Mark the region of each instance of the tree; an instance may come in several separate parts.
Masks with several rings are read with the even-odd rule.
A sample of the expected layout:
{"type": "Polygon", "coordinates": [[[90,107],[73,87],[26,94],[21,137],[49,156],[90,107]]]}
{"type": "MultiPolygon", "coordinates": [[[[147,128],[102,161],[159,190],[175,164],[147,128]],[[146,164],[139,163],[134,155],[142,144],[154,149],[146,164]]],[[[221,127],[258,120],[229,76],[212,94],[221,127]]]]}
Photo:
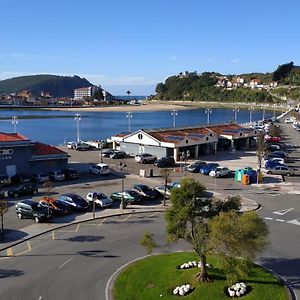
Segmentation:
{"type": "Polygon", "coordinates": [[[170,181],[170,179],[171,169],[162,169],[160,170],[161,178],[162,176],[164,183],[163,181],[164,187],[164,200],[163,204],[165,207],[166,203],[166,195],[167,185],[170,181]]]}
{"type": "Polygon", "coordinates": [[[50,196],[52,192],[53,187],[53,183],[50,181],[48,181],[44,183],[43,186],[45,190],[46,196],[44,198],[48,203],[48,217],[50,214],[50,205],[49,200],[50,202],[50,196]]]}
{"type": "Polygon", "coordinates": [[[170,242],[174,242],[181,238],[187,240],[192,245],[195,252],[199,257],[201,264],[201,271],[196,275],[199,281],[209,281],[210,279],[207,272],[206,265],[206,257],[210,250],[208,245],[209,235],[208,220],[222,211],[236,210],[240,208],[240,197],[230,197],[223,201],[206,197],[205,196],[205,186],[190,177],[184,177],[181,182],[181,186],[172,191],[171,198],[172,206],[166,211],[167,231],[168,239],[170,242]]]}
{"type": "Polygon", "coordinates": [[[273,80],[275,81],[279,81],[283,79],[288,76],[290,72],[294,67],[294,63],[292,62],[288,63],[282,65],[279,65],[277,69],[273,72],[273,80]]]}
{"type": "Polygon", "coordinates": [[[131,93],[129,90],[125,93],[129,96],[127,97],[129,97],[131,93]]]}
{"type": "Polygon", "coordinates": [[[266,148],[265,141],[265,136],[264,132],[258,132],[257,136],[256,145],[257,147],[256,152],[258,160],[259,170],[260,172],[262,165],[262,160],[264,156],[265,152],[265,146],[266,148]]]}
{"type": "Polygon", "coordinates": [[[143,237],[140,241],[140,245],[144,247],[145,247],[146,251],[148,255],[152,254],[153,250],[159,246],[155,243],[155,242],[153,238],[154,235],[148,232],[145,232],[143,237]]]}
{"type": "Polygon", "coordinates": [[[93,98],[99,100],[104,100],[104,95],[103,97],[102,89],[98,89],[98,91],[97,89],[93,95],[93,98]]]}
{"type": "Polygon", "coordinates": [[[249,263],[253,263],[256,256],[264,250],[268,244],[267,242],[268,228],[261,217],[255,212],[247,212],[242,214],[232,211],[224,213],[222,212],[209,221],[209,227],[210,233],[209,242],[210,248],[222,256],[222,264],[227,276],[227,280],[229,284],[235,283],[244,276],[248,274],[249,267],[249,263]]]}
{"type": "Polygon", "coordinates": [[[5,199],[1,199],[0,202],[0,208],[1,224],[1,240],[4,241],[4,214],[7,212],[8,208],[7,201],[5,199]]]}

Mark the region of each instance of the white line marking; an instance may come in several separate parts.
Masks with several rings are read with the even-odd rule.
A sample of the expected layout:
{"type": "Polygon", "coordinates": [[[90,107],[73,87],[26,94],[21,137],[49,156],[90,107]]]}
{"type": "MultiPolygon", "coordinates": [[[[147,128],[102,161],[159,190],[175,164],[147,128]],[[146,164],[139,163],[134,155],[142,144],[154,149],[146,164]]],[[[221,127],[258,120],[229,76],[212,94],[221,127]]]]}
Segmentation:
{"type": "Polygon", "coordinates": [[[60,265],[58,269],[60,269],[68,263],[74,259],[75,258],[72,258],[68,260],[61,265],[60,265]]]}
{"type": "Polygon", "coordinates": [[[287,221],[286,223],[292,224],[300,226],[300,222],[296,219],[295,220],[287,221]]]}
{"type": "Polygon", "coordinates": [[[286,209],[278,211],[275,211],[273,212],[274,214],[283,215],[289,212],[295,208],[289,208],[291,209],[286,209]]]}
{"type": "Polygon", "coordinates": [[[275,221],[281,222],[285,222],[285,220],[281,219],[275,219],[275,221]]]}
{"type": "Polygon", "coordinates": [[[269,217],[264,217],[264,219],[269,220],[273,220],[275,218],[269,217]]]}
{"type": "Polygon", "coordinates": [[[128,237],[129,236],[125,236],[120,238],[114,239],[108,242],[113,242],[118,241],[123,239],[127,239],[128,237]]]}

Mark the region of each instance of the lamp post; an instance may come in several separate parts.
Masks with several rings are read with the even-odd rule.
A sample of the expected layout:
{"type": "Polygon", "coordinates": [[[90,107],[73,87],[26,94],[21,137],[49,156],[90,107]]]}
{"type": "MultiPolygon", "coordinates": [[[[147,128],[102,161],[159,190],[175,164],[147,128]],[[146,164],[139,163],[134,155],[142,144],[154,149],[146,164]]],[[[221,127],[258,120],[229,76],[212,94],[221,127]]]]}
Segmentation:
{"type": "Polygon", "coordinates": [[[234,115],[234,122],[237,123],[237,114],[239,111],[239,107],[233,109],[234,115]]]}
{"type": "Polygon", "coordinates": [[[17,131],[18,117],[16,116],[12,116],[12,121],[11,122],[14,127],[14,132],[17,133],[17,131]]]}
{"type": "Polygon", "coordinates": [[[126,117],[128,120],[128,132],[131,132],[131,125],[130,121],[132,118],[133,117],[132,112],[128,112],[126,113],[126,117]]]}
{"type": "Polygon", "coordinates": [[[276,112],[275,111],[275,104],[273,107],[273,120],[275,121],[276,112]]]}
{"type": "Polygon", "coordinates": [[[207,124],[211,123],[210,122],[210,114],[212,113],[212,109],[210,108],[206,108],[205,110],[205,114],[207,114],[207,124]]]}
{"type": "Polygon", "coordinates": [[[173,127],[176,127],[176,117],[178,113],[178,111],[177,110],[173,110],[171,111],[171,115],[173,118],[173,127]]]}
{"type": "Polygon", "coordinates": [[[119,165],[119,169],[121,173],[122,178],[121,185],[121,191],[122,195],[121,198],[120,209],[122,209],[126,208],[126,205],[124,201],[124,182],[126,167],[127,167],[125,163],[120,162],[119,165]]]}
{"type": "Polygon", "coordinates": [[[250,108],[249,106],[249,121],[251,125],[252,122],[252,113],[254,109],[255,108],[251,106],[250,108]]]}
{"type": "Polygon", "coordinates": [[[81,142],[80,141],[80,129],[79,127],[81,119],[81,115],[79,114],[75,114],[75,118],[74,118],[76,122],[77,126],[77,143],[81,142]]]}
{"type": "Polygon", "coordinates": [[[100,144],[100,163],[103,163],[102,150],[103,146],[103,142],[101,139],[100,144]]]}

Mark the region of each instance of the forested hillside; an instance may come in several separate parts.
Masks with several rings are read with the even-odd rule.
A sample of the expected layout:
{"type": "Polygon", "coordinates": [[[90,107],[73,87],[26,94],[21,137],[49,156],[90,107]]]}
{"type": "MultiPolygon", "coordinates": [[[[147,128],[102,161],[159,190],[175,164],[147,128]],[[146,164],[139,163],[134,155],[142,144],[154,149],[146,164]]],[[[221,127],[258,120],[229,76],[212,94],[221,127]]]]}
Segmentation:
{"type": "Polygon", "coordinates": [[[49,92],[52,97],[73,97],[74,91],[75,88],[86,87],[93,85],[89,81],[84,78],[81,78],[77,76],[70,77],[68,76],[44,75],[34,75],[28,76],[17,77],[0,81],[0,93],[8,94],[13,93],[17,93],[24,90],[28,90],[30,92],[35,96],[40,96],[42,91],[49,92]]]}

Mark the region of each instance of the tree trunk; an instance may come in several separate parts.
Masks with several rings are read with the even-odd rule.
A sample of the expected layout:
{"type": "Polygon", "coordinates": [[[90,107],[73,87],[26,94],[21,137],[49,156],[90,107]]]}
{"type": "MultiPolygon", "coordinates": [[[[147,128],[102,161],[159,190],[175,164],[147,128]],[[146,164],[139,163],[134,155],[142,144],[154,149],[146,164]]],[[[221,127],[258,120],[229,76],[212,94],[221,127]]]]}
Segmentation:
{"type": "Polygon", "coordinates": [[[199,281],[203,282],[207,282],[211,281],[207,272],[206,261],[206,257],[203,253],[201,256],[200,254],[201,271],[197,273],[197,275],[196,276],[199,281]]]}

